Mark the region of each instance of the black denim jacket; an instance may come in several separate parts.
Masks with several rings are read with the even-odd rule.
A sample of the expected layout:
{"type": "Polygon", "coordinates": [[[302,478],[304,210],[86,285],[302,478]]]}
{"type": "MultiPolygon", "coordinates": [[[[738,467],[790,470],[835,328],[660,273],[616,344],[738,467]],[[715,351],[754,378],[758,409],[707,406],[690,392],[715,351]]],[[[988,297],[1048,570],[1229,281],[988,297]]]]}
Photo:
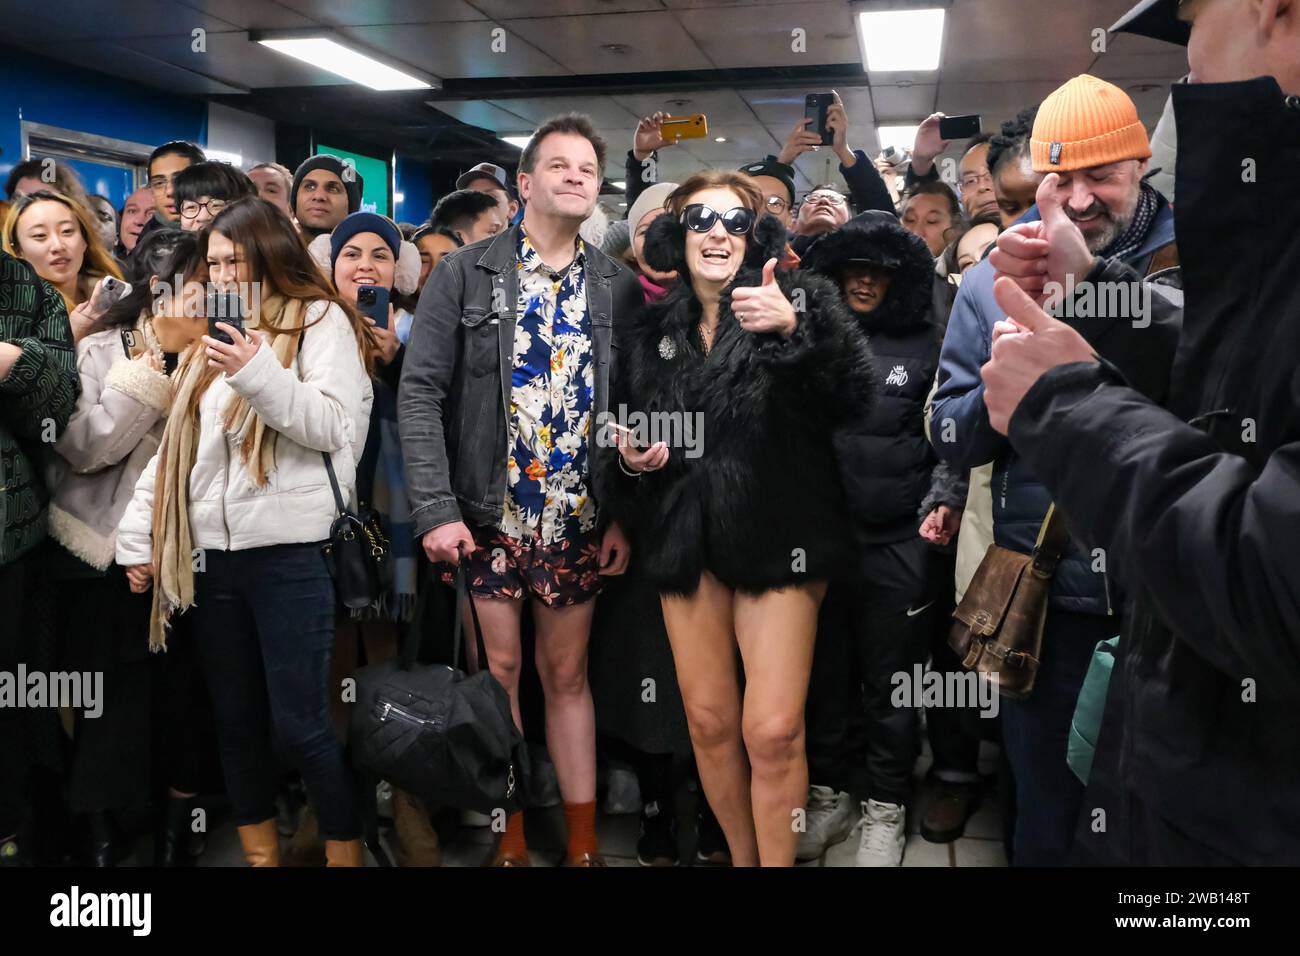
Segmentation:
{"type": "MultiPolygon", "coordinates": [[[[506,490],[507,429],[512,383],[512,364],[518,303],[517,226],[448,254],[432,272],[421,295],[406,350],[398,395],[399,432],[405,461],[415,536],[460,519],[470,526],[493,525],[501,518],[506,490]]],[[[596,441],[596,428],[608,410],[614,327],[643,306],[643,295],[634,275],[589,243],[586,247],[586,294],[591,323],[595,381],[589,456],[593,489],[598,486],[601,469],[616,466],[614,449],[596,441]]]]}

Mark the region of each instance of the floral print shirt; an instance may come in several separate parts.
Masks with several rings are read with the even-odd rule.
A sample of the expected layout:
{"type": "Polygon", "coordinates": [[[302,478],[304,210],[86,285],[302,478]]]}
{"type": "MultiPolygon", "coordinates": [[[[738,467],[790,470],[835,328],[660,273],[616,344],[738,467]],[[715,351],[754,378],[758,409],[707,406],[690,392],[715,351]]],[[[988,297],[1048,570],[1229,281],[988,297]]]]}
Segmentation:
{"type": "Polygon", "coordinates": [[[537,538],[546,547],[596,529],[596,506],[589,494],[587,444],[590,436],[594,386],[594,366],[585,285],[585,248],[579,239],[575,261],[564,275],[554,278],[520,227],[517,255],[519,300],[514,342],[512,386],[508,439],[507,493],[499,530],[518,540],[537,538]]]}

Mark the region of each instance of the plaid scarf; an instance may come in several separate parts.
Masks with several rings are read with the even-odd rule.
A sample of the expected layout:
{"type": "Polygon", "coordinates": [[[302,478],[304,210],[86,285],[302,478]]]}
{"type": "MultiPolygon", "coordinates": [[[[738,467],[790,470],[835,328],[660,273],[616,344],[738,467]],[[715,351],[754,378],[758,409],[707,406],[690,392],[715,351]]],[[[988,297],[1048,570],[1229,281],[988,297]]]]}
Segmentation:
{"type": "Polygon", "coordinates": [[[1107,247],[1098,254],[1103,257],[1125,260],[1134,254],[1144,243],[1160,209],[1160,196],[1148,182],[1144,181],[1140,185],[1139,198],[1133,218],[1126,230],[1107,247]]]}

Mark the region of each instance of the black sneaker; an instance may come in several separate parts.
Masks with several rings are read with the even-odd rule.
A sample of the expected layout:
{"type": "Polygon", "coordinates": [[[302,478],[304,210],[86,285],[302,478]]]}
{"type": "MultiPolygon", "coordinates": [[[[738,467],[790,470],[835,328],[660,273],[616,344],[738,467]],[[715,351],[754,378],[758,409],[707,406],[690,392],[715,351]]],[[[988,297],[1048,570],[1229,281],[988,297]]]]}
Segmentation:
{"type": "Polygon", "coordinates": [[[644,806],[641,813],[639,837],[637,844],[637,860],[640,865],[646,867],[672,867],[678,865],[679,861],[677,847],[675,822],[671,814],[662,810],[656,800],[644,806]]]}
{"type": "Polygon", "coordinates": [[[700,807],[697,819],[697,840],[696,861],[697,865],[730,866],[733,861],[723,832],[701,791],[700,798],[700,807]]]}

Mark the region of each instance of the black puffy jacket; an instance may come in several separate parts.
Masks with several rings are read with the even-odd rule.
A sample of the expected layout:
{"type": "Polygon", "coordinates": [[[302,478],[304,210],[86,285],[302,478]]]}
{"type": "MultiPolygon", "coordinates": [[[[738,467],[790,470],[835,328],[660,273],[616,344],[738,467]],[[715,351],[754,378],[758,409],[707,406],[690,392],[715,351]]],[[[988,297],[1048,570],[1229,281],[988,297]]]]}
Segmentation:
{"type": "Polygon", "coordinates": [[[803,265],[838,281],[838,273],[849,260],[867,260],[895,270],[883,304],[869,314],[852,313],[866,334],[871,348],[875,398],[872,408],[839,431],[835,438],[840,472],[858,544],[865,545],[907,540],[917,535],[919,505],[927,493],[936,458],[924,434],[924,404],[936,373],[940,344],[939,333],[931,318],[933,260],[923,240],[907,231],[894,216],[886,213],[868,213],[847,223],[820,241],[803,265]]]}

